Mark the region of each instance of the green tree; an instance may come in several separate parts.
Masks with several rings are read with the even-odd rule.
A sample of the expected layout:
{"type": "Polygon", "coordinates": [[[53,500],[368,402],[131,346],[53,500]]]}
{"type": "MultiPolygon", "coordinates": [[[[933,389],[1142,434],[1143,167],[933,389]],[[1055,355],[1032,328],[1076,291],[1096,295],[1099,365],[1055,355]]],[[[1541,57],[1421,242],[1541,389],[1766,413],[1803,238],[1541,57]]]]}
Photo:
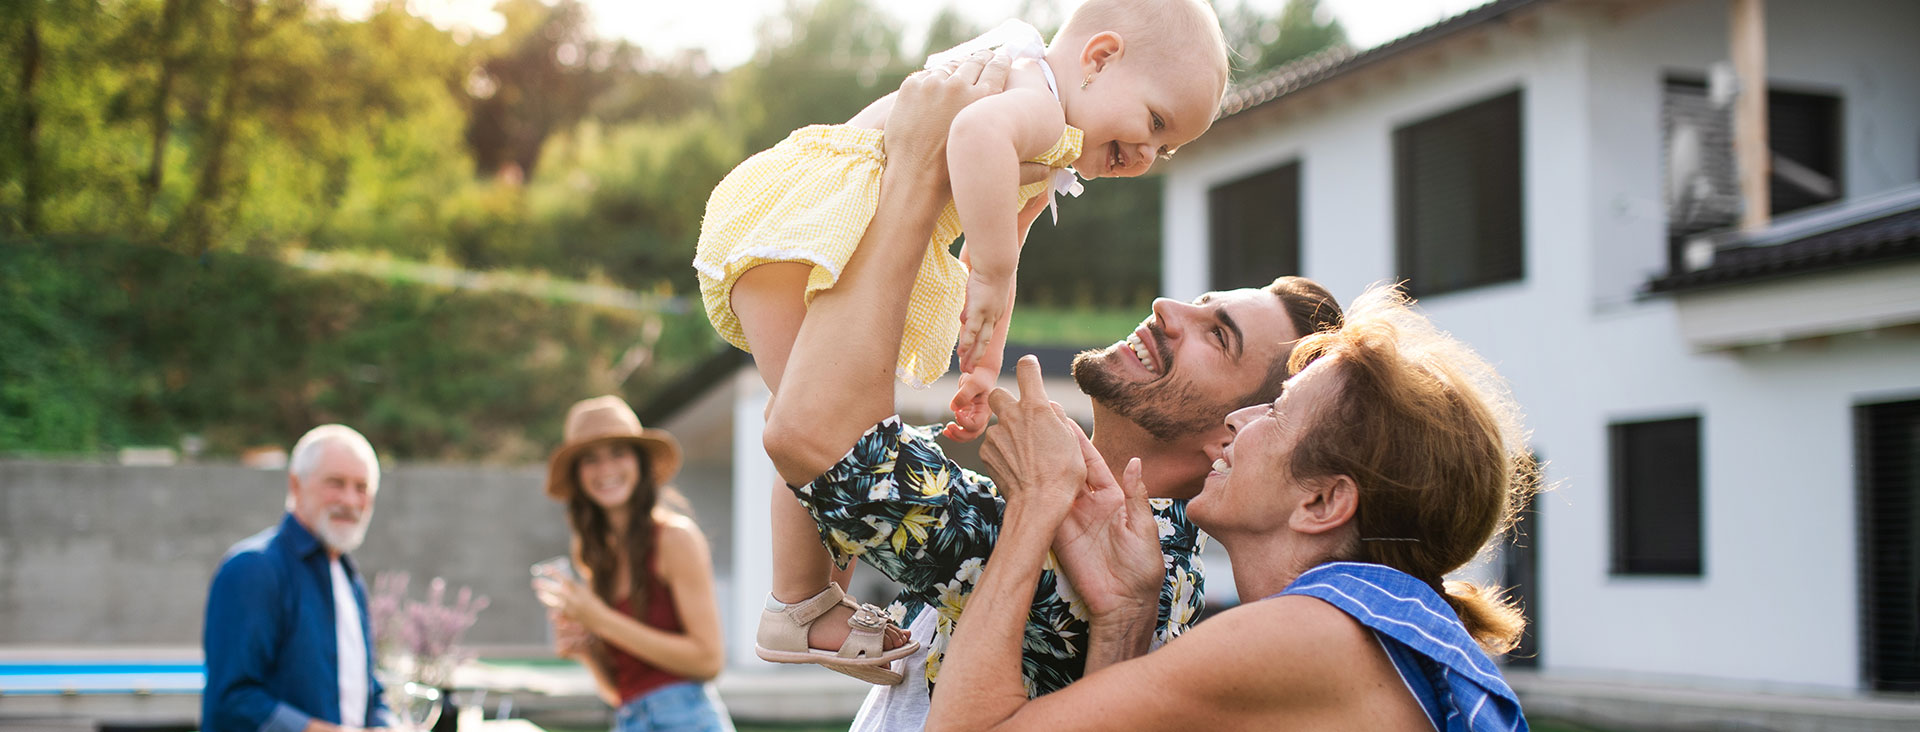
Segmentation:
{"type": "Polygon", "coordinates": [[[952,6],[946,6],[930,22],[925,43],[919,56],[922,58],[953,47],[986,32],[986,28],[973,23],[952,6]]]}
{"type": "Polygon", "coordinates": [[[40,107],[37,91],[44,56],[41,35],[41,14],[37,3],[25,3],[15,21],[7,24],[6,39],[14,50],[9,59],[14,63],[11,107],[15,108],[12,130],[16,143],[11,167],[16,174],[20,187],[17,226],[22,231],[37,232],[40,228],[40,208],[44,195],[42,174],[37,159],[40,107]]]}
{"type": "Polygon", "coordinates": [[[866,0],[789,0],[783,13],[763,21],[758,30],[759,47],[752,61],[729,73],[722,107],[744,133],[747,150],[760,150],[772,145],[793,130],[809,124],[833,124],[843,122],[869,103],[897,88],[901,78],[918,65],[900,56],[901,31],[896,20],[866,0]]]}
{"type": "Polygon", "coordinates": [[[1319,51],[1348,43],[1345,30],[1320,4],[1319,0],[1288,0],[1276,15],[1266,15],[1243,1],[1233,9],[1221,13],[1222,26],[1230,48],[1235,52],[1235,79],[1244,79],[1319,51]]]}
{"type": "Polygon", "coordinates": [[[77,0],[49,0],[9,3],[9,11],[0,15],[0,107],[0,138],[0,216],[11,230],[33,232],[62,231],[82,221],[86,226],[119,223],[124,212],[113,210],[82,210],[101,198],[118,198],[123,183],[116,174],[127,167],[102,144],[110,134],[103,116],[111,107],[111,93],[120,83],[119,72],[107,62],[123,16],[100,12],[94,3],[77,0]]]}
{"type": "Polygon", "coordinates": [[[445,129],[460,112],[454,92],[465,75],[467,51],[445,34],[388,3],[365,22],[346,22],[301,0],[124,0],[103,13],[98,3],[72,1],[16,3],[24,12],[0,15],[0,104],[8,143],[0,148],[0,214],[12,229],[52,233],[109,233],[158,241],[182,251],[203,252],[216,247],[280,246],[284,242],[322,238],[369,158],[386,170],[383,179],[405,180],[430,168],[469,168],[459,145],[424,142],[445,129]],[[425,121],[441,129],[400,132],[425,121]],[[388,163],[395,157],[412,162],[411,168],[388,163]]]}
{"type": "Polygon", "coordinates": [[[552,269],[576,275],[605,276],[631,289],[685,293],[695,292],[691,262],[708,193],[746,153],[739,139],[710,115],[695,115],[670,122],[641,122],[610,128],[591,122],[553,139],[544,154],[551,166],[568,172],[535,180],[527,189],[529,214],[538,224],[533,240],[552,269]]]}
{"type": "Polygon", "coordinates": [[[602,124],[617,124],[633,121],[664,123],[696,116],[716,114],[721,75],[713,72],[702,51],[686,51],[667,58],[637,53],[634,70],[623,75],[593,101],[591,117],[602,124]]]}
{"type": "Polygon", "coordinates": [[[640,51],[627,43],[606,41],[593,35],[588,9],[578,0],[561,0],[550,5],[540,0],[503,0],[495,9],[508,19],[504,32],[486,43],[492,50],[473,72],[467,86],[472,98],[467,137],[479,173],[491,176],[512,168],[508,176],[530,177],[538,166],[540,152],[548,136],[569,128],[587,117],[598,97],[635,76],[640,51]]]}
{"type": "Polygon", "coordinates": [[[229,7],[227,45],[213,103],[204,120],[207,133],[198,152],[200,163],[192,193],[181,215],[167,231],[167,238],[177,240],[195,254],[206,252],[224,232],[234,215],[232,190],[245,187],[244,167],[230,163],[240,121],[247,111],[247,99],[242,95],[248,83],[255,79],[254,63],[258,40],[273,31],[273,26],[292,17],[284,8],[262,8],[258,0],[234,0],[229,7]]]}

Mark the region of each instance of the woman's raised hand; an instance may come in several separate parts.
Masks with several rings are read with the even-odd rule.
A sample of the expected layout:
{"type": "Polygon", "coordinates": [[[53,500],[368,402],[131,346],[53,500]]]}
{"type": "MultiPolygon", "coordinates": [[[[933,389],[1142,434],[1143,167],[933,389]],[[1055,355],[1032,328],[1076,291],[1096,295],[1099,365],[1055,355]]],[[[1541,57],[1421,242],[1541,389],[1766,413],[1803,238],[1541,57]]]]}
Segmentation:
{"type": "Polygon", "coordinates": [[[1077,426],[1047,397],[1037,359],[1030,355],[1022,357],[1015,368],[1019,398],[999,387],[988,395],[988,402],[1000,426],[988,431],[980,454],[992,471],[998,488],[1012,506],[1026,504],[1055,509],[1063,514],[1086,485],[1086,465],[1080,453],[1077,426]]]}
{"type": "Polygon", "coordinates": [[[594,611],[606,605],[584,584],[569,579],[542,575],[534,578],[531,583],[540,601],[561,617],[583,627],[588,623],[589,617],[594,611]]]}
{"type": "Polygon", "coordinates": [[[901,86],[887,121],[883,142],[889,165],[929,166],[944,171],[946,164],[946,143],[949,129],[955,116],[970,103],[1004,90],[1011,67],[1011,58],[988,51],[979,51],[954,66],[923,70],[908,76],[901,86]]]}
{"type": "Polygon", "coordinates": [[[1076,499],[1069,514],[1056,533],[1052,547],[1063,572],[1096,620],[1106,617],[1125,617],[1143,609],[1150,617],[1157,607],[1159,590],[1165,579],[1157,522],[1149,503],[1139,458],[1131,458],[1120,477],[1113,476],[1105,460],[1075,424],[1086,469],[1086,491],[1076,499]]]}

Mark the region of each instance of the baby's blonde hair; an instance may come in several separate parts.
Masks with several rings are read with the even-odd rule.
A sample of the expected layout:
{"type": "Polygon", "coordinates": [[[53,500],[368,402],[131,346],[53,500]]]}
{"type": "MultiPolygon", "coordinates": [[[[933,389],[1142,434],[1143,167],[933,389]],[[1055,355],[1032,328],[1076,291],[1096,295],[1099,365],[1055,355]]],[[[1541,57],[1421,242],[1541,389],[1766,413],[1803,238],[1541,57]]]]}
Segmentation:
{"type": "Polygon", "coordinates": [[[1215,12],[1205,0],[1089,0],[1075,9],[1053,40],[1080,43],[1104,30],[1118,32],[1126,42],[1129,54],[1142,54],[1152,60],[1206,61],[1215,70],[1224,94],[1229,73],[1228,47],[1215,12]]]}

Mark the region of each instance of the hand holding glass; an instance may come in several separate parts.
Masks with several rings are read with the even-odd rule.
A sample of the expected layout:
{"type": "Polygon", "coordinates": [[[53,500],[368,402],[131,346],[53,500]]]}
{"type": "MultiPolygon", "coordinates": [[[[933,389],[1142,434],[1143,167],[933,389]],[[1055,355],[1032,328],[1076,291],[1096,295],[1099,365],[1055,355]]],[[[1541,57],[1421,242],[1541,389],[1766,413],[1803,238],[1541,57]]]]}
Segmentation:
{"type": "Polygon", "coordinates": [[[575,569],[570,558],[565,556],[557,556],[533,564],[530,569],[535,580],[534,588],[541,602],[551,608],[559,608],[564,604],[554,595],[552,590],[543,588],[541,580],[546,580],[555,585],[563,581],[581,582],[581,578],[575,569]]]}

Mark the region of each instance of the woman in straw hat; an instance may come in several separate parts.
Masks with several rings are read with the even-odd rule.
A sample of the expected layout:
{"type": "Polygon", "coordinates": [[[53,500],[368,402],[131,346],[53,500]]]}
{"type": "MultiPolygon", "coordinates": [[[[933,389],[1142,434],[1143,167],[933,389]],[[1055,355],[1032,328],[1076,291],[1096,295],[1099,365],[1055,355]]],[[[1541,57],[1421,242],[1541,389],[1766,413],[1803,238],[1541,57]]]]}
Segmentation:
{"type": "Polygon", "coordinates": [[[617,708],[615,729],[624,732],[647,730],[732,730],[731,723],[708,682],[721,671],[723,653],[708,545],[700,529],[682,510],[686,502],[667,484],[682,465],[678,443],[665,431],[644,428],[630,406],[617,396],[602,396],[575,403],[566,418],[563,444],[552,454],[545,488],[548,496],[565,504],[572,532],[571,557],[583,578],[579,581],[554,571],[536,578],[533,586],[552,611],[558,655],[579,659],[591,669],[603,699],[617,708]]]}

